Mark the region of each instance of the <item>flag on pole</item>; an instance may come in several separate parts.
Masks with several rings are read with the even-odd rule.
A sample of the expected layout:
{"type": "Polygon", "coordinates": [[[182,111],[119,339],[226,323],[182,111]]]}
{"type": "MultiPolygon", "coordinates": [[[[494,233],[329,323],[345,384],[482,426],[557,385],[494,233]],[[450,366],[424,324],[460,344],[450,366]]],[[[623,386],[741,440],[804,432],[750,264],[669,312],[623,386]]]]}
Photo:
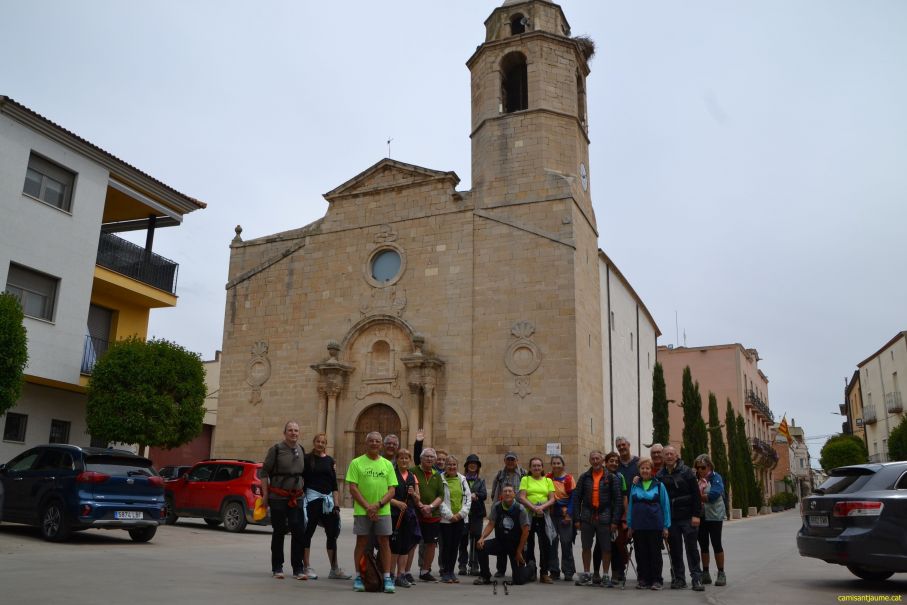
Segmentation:
{"type": "Polygon", "coordinates": [[[789,446],[793,444],[793,439],[790,433],[787,421],[786,420],[786,413],[782,419],[781,423],[780,423],[778,428],[778,432],[786,438],[789,446]]]}

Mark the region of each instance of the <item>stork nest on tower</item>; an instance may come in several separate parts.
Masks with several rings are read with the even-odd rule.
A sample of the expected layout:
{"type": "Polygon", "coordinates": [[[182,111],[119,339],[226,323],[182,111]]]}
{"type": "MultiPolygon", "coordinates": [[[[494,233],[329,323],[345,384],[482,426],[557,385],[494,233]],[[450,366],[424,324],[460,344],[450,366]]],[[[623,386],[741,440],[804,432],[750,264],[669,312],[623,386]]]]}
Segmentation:
{"type": "Polygon", "coordinates": [[[591,60],[595,53],[595,43],[591,37],[583,35],[584,36],[576,36],[572,38],[587,61],[591,60]]]}

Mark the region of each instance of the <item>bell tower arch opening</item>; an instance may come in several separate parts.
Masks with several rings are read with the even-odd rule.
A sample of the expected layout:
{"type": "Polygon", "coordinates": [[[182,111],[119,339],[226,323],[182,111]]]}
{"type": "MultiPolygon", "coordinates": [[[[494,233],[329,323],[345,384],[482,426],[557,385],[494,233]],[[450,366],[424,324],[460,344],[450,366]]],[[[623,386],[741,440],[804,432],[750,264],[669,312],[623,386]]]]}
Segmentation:
{"type": "Polygon", "coordinates": [[[502,105],[505,114],[528,109],[528,72],[525,54],[519,52],[510,52],[501,59],[501,83],[502,105]]]}
{"type": "Polygon", "coordinates": [[[516,13],[510,17],[510,27],[512,35],[517,35],[525,33],[526,29],[526,25],[528,21],[524,15],[520,13],[516,13]]]}

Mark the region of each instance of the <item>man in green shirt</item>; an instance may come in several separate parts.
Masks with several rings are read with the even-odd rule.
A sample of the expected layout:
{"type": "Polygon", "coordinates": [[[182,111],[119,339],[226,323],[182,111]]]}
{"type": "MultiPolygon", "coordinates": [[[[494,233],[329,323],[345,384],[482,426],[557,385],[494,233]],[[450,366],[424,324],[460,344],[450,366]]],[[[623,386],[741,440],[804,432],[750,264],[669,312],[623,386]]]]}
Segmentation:
{"type": "Polygon", "coordinates": [[[380,563],[383,567],[384,585],[384,592],[391,593],[395,592],[394,584],[390,573],[392,564],[389,540],[393,530],[390,513],[390,501],[394,494],[397,483],[396,474],[390,461],[381,456],[382,436],[377,432],[370,432],[366,438],[367,449],[366,454],[353,459],[350,463],[345,479],[349,486],[351,495],[354,501],[354,522],[353,529],[356,539],[354,558],[357,573],[353,586],[354,590],[361,592],[365,590],[361,576],[359,562],[362,558],[372,535],[376,535],[379,547],[380,563]]]}

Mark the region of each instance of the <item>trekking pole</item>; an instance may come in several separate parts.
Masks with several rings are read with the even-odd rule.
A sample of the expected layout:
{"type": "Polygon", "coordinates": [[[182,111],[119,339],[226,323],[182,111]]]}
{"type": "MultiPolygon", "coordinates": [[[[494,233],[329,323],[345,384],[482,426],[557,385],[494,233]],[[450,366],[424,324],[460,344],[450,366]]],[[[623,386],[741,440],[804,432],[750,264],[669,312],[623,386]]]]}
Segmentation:
{"type": "Polygon", "coordinates": [[[673,559],[671,555],[670,544],[666,536],[663,540],[665,547],[669,557],[669,567],[671,576],[672,584],[676,580],[676,576],[675,571],[673,565],[673,559]]]}

